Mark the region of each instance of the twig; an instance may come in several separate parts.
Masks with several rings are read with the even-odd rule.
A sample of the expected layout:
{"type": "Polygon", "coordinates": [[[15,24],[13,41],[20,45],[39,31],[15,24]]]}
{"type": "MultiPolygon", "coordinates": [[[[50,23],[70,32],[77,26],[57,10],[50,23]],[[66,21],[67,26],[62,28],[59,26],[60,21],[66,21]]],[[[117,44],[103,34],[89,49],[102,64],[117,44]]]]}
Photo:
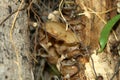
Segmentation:
{"type": "Polygon", "coordinates": [[[104,24],[108,23],[103,19],[102,18],[99,14],[98,16],[98,13],[97,13],[91,9],[89,7],[88,9],[93,12],[94,12],[95,15],[99,17],[97,18],[100,18],[104,23],[104,24]]]}
{"type": "Polygon", "coordinates": [[[118,74],[119,76],[120,66],[120,58],[119,58],[115,67],[115,71],[113,75],[110,79],[111,80],[113,80],[116,75],[118,74]]]}
{"type": "Polygon", "coordinates": [[[118,40],[119,42],[119,40],[117,36],[115,31],[113,29],[112,31],[114,36],[117,42],[118,40]]]}
{"type": "MultiPolygon", "coordinates": [[[[16,10],[9,15],[1,22],[0,21],[0,26],[8,19],[14,14],[18,11],[18,9],[16,10]]],[[[20,11],[25,10],[27,8],[25,7],[19,10],[20,11]]]]}
{"type": "Polygon", "coordinates": [[[116,7],[108,10],[106,11],[100,12],[96,12],[90,8],[87,8],[83,3],[82,1],[81,3],[82,7],[83,5],[84,11],[83,13],[79,13],[78,15],[85,15],[89,18],[91,13],[95,14],[95,15],[99,17],[97,18],[100,18],[106,25],[107,22],[103,19],[102,18],[99,14],[104,14],[116,9],[116,7]],[[89,11],[88,12],[88,10],[89,10],[89,11]],[[91,12],[90,13],[90,11],[91,11],[91,12]]]}
{"type": "Polygon", "coordinates": [[[94,66],[94,61],[90,54],[90,52],[89,52],[87,47],[85,48],[87,52],[90,57],[92,64],[93,70],[96,78],[97,78],[97,74],[94,66]]]}
{"type": "Polygon", "coordinates": [[[94,62],[92,57],[90,55],[90,57],[92,64],[93,70],[96,78],[97,78],[97,74],[94,66],[94,62]]]}
{"type": "Polygon", "coordinates": [[[68,30],[68,25],[67,21],[64,17],[61,11],[61,8],[64,0],[61,0],[60,4],[59,5],[59,11],[61,16],[66,24],[66,30],[68,30]]]}
{"type": "Polygon", "coordinates": [[[116,73],[117,75],[120,70],[119,68],[113,75],[110,80],[113,80],[116,75],[116,73]]]}
{"type": "Polygon", "coordinates": [[[12,25],[10,29],[10,40],[14,49],[16,55],[16,59],[18,59],[14,62],[16,63],[18,67],[18,71],[19,79],[22,80],[23,80],[21,75],[22,75],[21,69],[20,66],[21,65],[18,53],[18,51],[15,46],[15,44],[13,40],[13,35],[12,35],[15,25],[16,20],[18,15],[23,3],[24,3],[24,0],[22,0],[21,4],[19,6],[17,11],[16,12],[15,16],[13,20],[12,25]]]}

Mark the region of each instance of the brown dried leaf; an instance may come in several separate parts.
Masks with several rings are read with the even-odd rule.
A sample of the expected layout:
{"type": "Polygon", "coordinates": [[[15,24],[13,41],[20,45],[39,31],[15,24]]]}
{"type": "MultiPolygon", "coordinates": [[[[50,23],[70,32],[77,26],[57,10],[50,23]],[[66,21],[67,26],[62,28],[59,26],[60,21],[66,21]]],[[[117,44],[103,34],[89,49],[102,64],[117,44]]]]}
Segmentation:
{"type": "Polygon", "coordinates": [[[75,66],[62,66],[61,71],[61,72],[66,78],[67,75],[71,76],[75,74],[77,71],[78,73],[78,68],[75,66]]]}
{"type": "Polygon", "coordinates": [[[61,40],[68,44],[77,44],[75,43],[79,42],[79,40],[75,34],[75,32],[74,34],[71,30],[67,30],[66,32],[66,28],[65,24],[60,23],[56,22],[48,22],[45,24],[46,30],[47,32],[52,35],[52,36],[58,40],[61,40]]]}
{"type": "Polygon", "coordinates": [[[82,55],[79,49],[76,49],[72,51],[67,54],[68,59],[69,58],[74,57],[78,57],[76,56],[82,55]]]}
{"type": "Polygon", "coordinates": [[[54,48],[55,47],[51,47],[49,50],[49,57],[47,58],[48,62],[50,62],[52,64],[56,64],[58,60],[59,57],[56,52],[54,48]]]}
{"type": "Polygon", "coordinates": [[[79,62],[81,62],[81,64],[84,64],[89,62],[89,57],[87,56],[83,57],[81,57],[79,58],[79,62]]]}

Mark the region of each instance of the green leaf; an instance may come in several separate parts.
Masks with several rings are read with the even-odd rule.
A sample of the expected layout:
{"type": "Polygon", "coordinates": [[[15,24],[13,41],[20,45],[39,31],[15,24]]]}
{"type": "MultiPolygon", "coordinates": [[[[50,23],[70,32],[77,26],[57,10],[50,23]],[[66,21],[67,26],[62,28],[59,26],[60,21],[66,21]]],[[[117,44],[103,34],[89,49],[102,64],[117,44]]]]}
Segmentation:
{"type": "Polygon", "coordinates": [[[59,78],[61,74],[58,70],[56,66],[57,65],[55,65],[48,63],[49,67],[50,67],[49,71],[55,75],[57,75],[59,78]]]}
{"type": "Polygon", "coordinates": [[[104,49],[108,40],[109,35],[113,27],[120,18],[120,14],[118,15],[117,15],[110,20],[108,22],[104,27],[102,30],[101,34],[100,35],[99,44],[100,42],[100,48],[98,52],[102,52],[104,49]]]}

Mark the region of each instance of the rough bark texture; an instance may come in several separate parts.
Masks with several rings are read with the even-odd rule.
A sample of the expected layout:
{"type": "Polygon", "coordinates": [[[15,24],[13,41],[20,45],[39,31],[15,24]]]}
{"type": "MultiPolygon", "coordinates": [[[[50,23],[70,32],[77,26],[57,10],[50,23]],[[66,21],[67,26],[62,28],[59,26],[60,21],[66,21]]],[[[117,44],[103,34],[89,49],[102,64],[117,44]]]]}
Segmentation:
{"type": "MultiPolygon", "coordinates": [[[[10,32],[12,24],[15,14],[14,14],[9,18],[1,25],[0,26],[0,80],[32,80],[32,76],[30,68],[30,66],[27,59],[29,59],[25,56],[30,53],[29,48],[29,39],[28,39],[29,37],[27,33],[27,16],[26,11],[21,11],[17,17],[17,19],[15,23],[15,27],[11,30],[13,30],[12,37],[13,41],[11,41],[10,36],[10,32]]],[[[11,15],[11,9],[12,11],[12,12],[16,10],[19,6],[20,4],[19,0],[18,2],[15,0],[1,0],[0,3],[0,22],[2,22],[10,13],[11,15]]]]}

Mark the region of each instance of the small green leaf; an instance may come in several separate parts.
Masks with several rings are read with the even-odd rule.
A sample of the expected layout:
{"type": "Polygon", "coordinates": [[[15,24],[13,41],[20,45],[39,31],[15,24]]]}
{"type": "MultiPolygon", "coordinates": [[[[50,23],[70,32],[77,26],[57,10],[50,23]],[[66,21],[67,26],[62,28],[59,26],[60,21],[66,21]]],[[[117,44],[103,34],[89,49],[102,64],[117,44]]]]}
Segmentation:
{"type": "Polygon", "coordinates": [[[118,15],[117,15],[110,20],[108,22],[104,27],[102,30],[102,32],[101,32],[99,41],[100,45],[100,50],[97,52],[102,52],[104,49],[108,40],[109,35],[113,27],[120,18],[120,14],[118,15]]]}
{"type": "Polygon", "coordinates": [[[61,74],[58,70],[56,66],[57,65],[55,65],[48,63],[49,67],[50,67],[49,71],[54,74],[58,76],[59,78],[61,74]]]}

